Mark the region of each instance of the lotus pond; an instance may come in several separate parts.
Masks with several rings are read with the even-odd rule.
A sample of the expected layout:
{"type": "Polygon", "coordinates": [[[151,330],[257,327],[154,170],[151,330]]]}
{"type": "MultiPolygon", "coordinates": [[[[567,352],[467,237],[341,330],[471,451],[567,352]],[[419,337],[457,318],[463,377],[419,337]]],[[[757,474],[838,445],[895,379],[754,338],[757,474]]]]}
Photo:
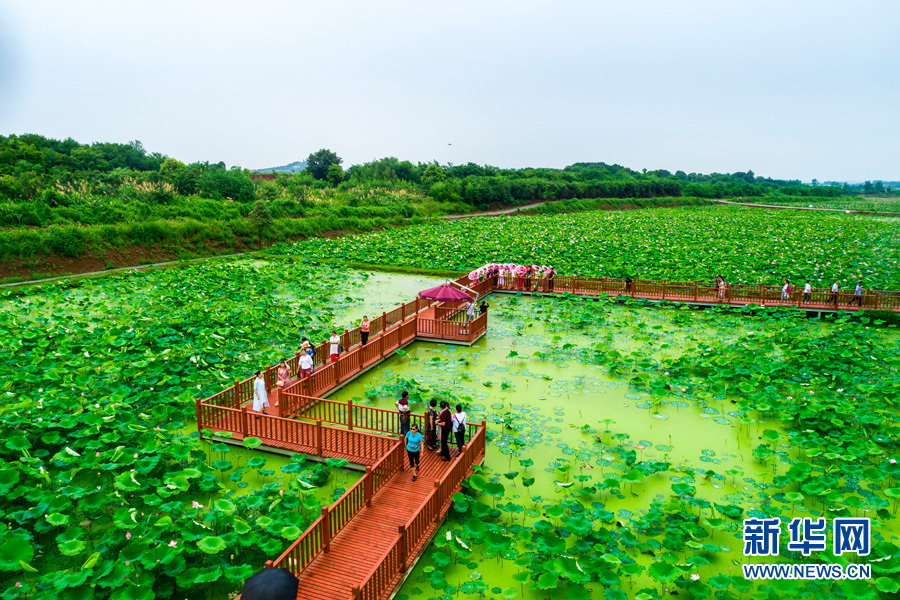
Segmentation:
{"type": "MultiPolygon", "coordinates": [[[[489,334],[471,349],[418,342],[334,396],[390,407],[401,388],[421,403],[435,396],[466,404],[472,419],[486,419],[490,434],[485,467],[458,498],[453,513],[400,592],[402,598],[657,597],[676,589],[683,596],[736,598],[751,592],[762,596],[873,597],[896,591],[898,483],[895,403],[900,391],[896,330],[848,316],[824,324],[781,311],[692,310],[590,300],[492,296],[489,334]],[[740,519],[746,516],[815,516],[870,516],[873,520],[873,581],[751,585],[741,577],[740,519]]],[[[435,279],[364,273],[287,261],[213,261],[176,270],[124,274],[70,288],[50,285],[4,296],[0,309],[3,395],[0,483],[2,598],[222,598],[289,543],[319,510],[359,475],[331,465],[198,441],[192,433],[193,401],[293,351],[301,334],[322,340],[331,326],[348,326],[362,314],[376,314],[436,283],[435,279]]],[[[825,553],[807,559],[784,551],[778,562],[848,560],[825,553]]]]}
{"type": "Polygon", "coordinates": [[[900,228],[896,219],[825,213],[766,210],[736,207],[714,206],[617,211],[596,211],[554,215],[485,217],[431,223],[333,239],[310,239],[272,251],[328,260],[425,268],[450,269],[466,273],[474,267],[495,262],[525,264],[535,262],[552,265],[563,275],[623,277],[677,281],[711,281],[720,273],[731,283],[780,284],[785,277],[798,281],[810,279],[815,287],[829,287],[836,279],[845,287],[862,279],[865,286],[880,289],[900,289],[900,228]]]}
{"type": "MultiPolygon", "coordinates": [[[[792,312],[762,311],[753,316],[734,310],[703,311],[576,299],[536,299],[492,295],[489,334],[472,348],[420,342],[333,396],[390,409],[400,390],[410,390],[415,411],[433,397],[466,404],[471,421],[487,420],[489,440],[484,470],[472,478],[451,515],[398,594],[400,600],[436,598],[655,598],[677,593],[685,597],[737,598],[748,592],[765,597],[871,597],[897,588],[893,573],[898,568],[897,479],[896,417],[892,408],[899,389],[896,330],[843,319],[836,323],[809,321],[792,312]],[[865,516],[873,519],[874,581],[755,584],[744,579],[740,564],[755,561],[742,556],[742,518],[780,516],[785,524],[794,516],[865,516]]],[[[825,552],[808,557],[784,550],[776,562],[848,560],[825,552]]]]}
{"type": "MultiPolygon", "coordinates": [[[[347,326],[354,310],[382,310],[412,296],[413,289],[387,285],[385,276],[281,261],[218,260],[178,269],[128,273],[80,283],[37,286],[19,292],[5,291],[0,302],[0,391],[3,395],[0,482],[0,510],[5,526],[0,534],[0,598],[127,599],[224,597],[271,557],[280,553],[329,504],[359,477],[336,462],[324,464],[197,440],[193,398],[207,396],[295,351],[302,335],[324,340],[332,326],[347,326]],[[367,304],[360,301],[366,285],[367,304]]],[[[414,277],[405,283],[420,290],[414,277]]]]}

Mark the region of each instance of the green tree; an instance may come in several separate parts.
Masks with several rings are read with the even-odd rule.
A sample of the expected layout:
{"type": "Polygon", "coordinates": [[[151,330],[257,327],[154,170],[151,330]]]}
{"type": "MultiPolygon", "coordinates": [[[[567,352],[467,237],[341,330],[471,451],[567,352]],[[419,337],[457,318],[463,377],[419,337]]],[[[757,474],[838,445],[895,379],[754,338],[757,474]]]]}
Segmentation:
{"type": "Polygon", "coordinates": [[[429,186],[435,183],[445,181],[446,175],[439,165],[435,164],[429,164],[426,168],[422,176],[422,182],[429,186]]]}
{"type": "Polygon", "coordinates": [[[345,178],[345,174],[342,168],[339,164],[332,164],[327,168],[326,180],[334,186],[336,186],[342,182],[345,178]]]}
{"type": "Polygon", "coordinates": [[[343,161],[337,154],[327,149],[321,149],[318,151],[310,154],[307,159],[307,171],[315,178],[321,180],[325,180],[328,176],[329,167],[333,165],[340,165],[343,161]]]}
{"type": "Polygon", "coordinates": [[[254,204],[253,208],[249,215],[249,219],[258,232],[259,242],[259,247],[262,248],[263,240],[266,233],[275,221],[268,206],[263,200],[257,200],[254,204]]]}

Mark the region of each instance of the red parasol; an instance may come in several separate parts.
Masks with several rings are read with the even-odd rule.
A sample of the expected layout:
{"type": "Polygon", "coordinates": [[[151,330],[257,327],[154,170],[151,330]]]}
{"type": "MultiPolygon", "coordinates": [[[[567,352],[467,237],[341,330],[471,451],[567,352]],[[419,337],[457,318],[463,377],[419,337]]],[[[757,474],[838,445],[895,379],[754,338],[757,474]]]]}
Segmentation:
{"type": "Polygon", "coordinates": [[[472,296],[445,283],[439,286],[421,291],[418,296],[424,299],[446,302],[468,301],[473,300],[472,296]]]}

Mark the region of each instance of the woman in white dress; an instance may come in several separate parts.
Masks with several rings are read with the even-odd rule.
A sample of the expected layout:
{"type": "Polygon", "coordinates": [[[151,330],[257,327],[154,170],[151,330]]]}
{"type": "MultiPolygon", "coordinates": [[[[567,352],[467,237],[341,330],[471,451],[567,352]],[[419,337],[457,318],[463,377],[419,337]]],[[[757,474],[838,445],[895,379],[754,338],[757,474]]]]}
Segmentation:
{"type": "MultiPolygon", "coordinates": [[[[253,410],[256,412],[261,412],[264,414],[268,414],[265,409],[269,406],[265,381],[261,371],[257,371],[253,386],[253,410]]],[[[256,419],[260,418],[257,414],[256,419]]]]}

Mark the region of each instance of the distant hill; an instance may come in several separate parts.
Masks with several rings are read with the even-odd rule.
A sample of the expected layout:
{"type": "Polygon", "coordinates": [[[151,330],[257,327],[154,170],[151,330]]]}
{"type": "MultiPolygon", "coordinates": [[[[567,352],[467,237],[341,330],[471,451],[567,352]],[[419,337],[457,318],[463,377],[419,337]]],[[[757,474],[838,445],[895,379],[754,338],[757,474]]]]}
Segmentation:
{"type": "Polygon", "coordinates": [[[307,161],[296,161],[286,165],[276,167],[250,170],[254,173],[269,173],[273,172],[284,173],[296,173],[304,170],[307,166],[307,161]]]}

